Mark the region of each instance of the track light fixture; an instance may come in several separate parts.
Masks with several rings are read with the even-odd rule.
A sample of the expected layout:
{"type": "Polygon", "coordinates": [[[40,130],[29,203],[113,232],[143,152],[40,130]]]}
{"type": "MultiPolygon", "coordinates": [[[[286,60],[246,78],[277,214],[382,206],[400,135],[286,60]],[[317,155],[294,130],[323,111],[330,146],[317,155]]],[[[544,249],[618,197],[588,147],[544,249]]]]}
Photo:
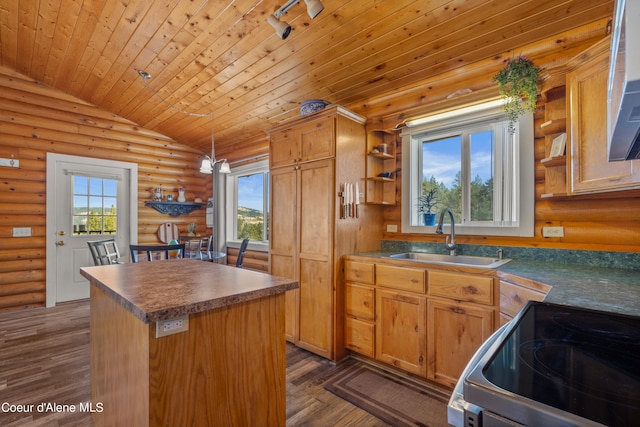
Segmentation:
{"type": "Polygon", "coordinates": [[[282,22],[277,18],[273,15],[270,15],[267,19],[270,25],[274,27],[277,35],[282,39],[286,39],[289,35],[291,31],[291,26],[286,22],[282,22]]]}
{"type": "Polygon", "coordinates": [[[324,7],[320,0],[304,0],[307,6],[307,12],[311,19],[314,19],[318,14],[324,10],[324,7]]]}
{"type": "MultiPolygon", "coordinates": [[[[287,38],[291,31],[291,26],[286,22],[279,20],[291,7],[300,2],[300,0],[289,0],[288,2],[267,18],[268,23],[275,29],[277,35],[283,40],[287,38]]],[[[304,0],[307,6],[307,12],[311,19],[314,19],[319,13],[323,11],[324,7],[320,0],[304,0]]]]}

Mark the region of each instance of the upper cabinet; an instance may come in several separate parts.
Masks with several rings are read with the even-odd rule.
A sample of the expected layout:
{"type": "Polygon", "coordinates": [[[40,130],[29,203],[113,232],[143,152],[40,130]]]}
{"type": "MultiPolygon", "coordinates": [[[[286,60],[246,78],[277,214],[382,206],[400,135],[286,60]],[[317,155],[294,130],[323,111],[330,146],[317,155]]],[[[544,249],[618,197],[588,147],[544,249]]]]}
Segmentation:
{"type": "Polygon", "coordinates": [[[319,119],[310,121],[306,123],[301,123],[297,122],[288,128],[272,133],[270,144],[270,167],[274,168],[293,165],[319,159],[334,157],[335,153],[334,128],[334,121],[333,117],[324,117],[319,119]]]}
{"type": "Polygon", "coordinates": [[[640,188],[640,160],[616,162],[609,162],[607,151],[607,92],[610,40],[606,38],[567,63],[567,99],[569,115],[568,140],[568,161],[570,180],[570,194],[584,194],[635,188],[640,188]]]}

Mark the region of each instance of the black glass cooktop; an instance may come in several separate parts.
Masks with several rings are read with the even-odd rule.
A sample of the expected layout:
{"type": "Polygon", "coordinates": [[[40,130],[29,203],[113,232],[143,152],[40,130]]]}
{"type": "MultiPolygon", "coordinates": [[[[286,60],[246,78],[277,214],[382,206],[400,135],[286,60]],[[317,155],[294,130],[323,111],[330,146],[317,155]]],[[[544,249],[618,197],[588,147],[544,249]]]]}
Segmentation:
{"type": "Polygon", "coordinates": [[[640,426],[640,317],[628,316],[544,303],[529,303],[508,335],[482,370],[484,377],[492,384],[503,390],[598,423],[610,426],[640,426]]]}

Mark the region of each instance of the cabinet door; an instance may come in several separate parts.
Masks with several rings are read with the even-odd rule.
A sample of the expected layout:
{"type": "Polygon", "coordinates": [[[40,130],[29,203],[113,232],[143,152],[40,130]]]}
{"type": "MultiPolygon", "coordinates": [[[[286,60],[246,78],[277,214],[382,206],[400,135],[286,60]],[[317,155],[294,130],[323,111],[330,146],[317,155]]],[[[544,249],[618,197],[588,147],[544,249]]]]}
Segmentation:
{"type": "Polygon", "coordinates": [[[294,166],[299,160],[299,143],[300,133],[298,129],[287,129],[273,134],[270,136],[269,151],[270,169],[288,166],[294,166]]]}
{"type": "Polygon", "coordinates": [[[426,297],[418,295],[381,289],[376,289],[376,311],[377,315],[376,336],[376,358],[381,361],[422,376],[426,376],[426,297]]]}
{"type": "Polygon", "coordinates": [[[335,121],[334,117],[325,117],[307,123],[299,127],[299,143],[300,151],[299,156],[300,162],[304,162],[333,157],[335,156],[335,132],[334,125],[335,121]]]}
{"type": "Polygon", "coordinates": [[[592,57],[568,74],[570,124],[571,180],[573,193],[586,193],[610,190],[616,190],[640,186],[640,160],[617,162],[608,162],[607,141],[607,90],[609,51],[606,44],[607,49],[592,57]]]}
{"type": "Polygon", "coordinates": [[[373,321],[375,318],[375,292],[374,287],[360,284],[347,282],[345,285],[345,311],[346,315],[363,320],[373,321]]]}
{"type": "Polygon", "coordinates": [[[483,307],[452,301],[433,299],[428,300],[428,332],[427,336],[428,362],[428,368],[427,377],[446,386],[454,387],[459,377],[469,360],[482,343],[489,337],[493,330],[494,318],[494,311],[487,307],[483,307]]]}
{"type": "Polygon", "coordinates": [[[299,184],[299,233],[300,297],[299,338],[298,345],[317,354],[330,358],[333,350],[333,277],[332,259],[333,247],[334,173],[333,160],[321,160],[300,165],[298,170],[299,184]]]}
{"type": "MultiPolygon", "coordinates": [[[[292,167],[272,170],[270,174],[271,179],[270,236],[270,274],[298,280],[297,255],[297,184],[297,171],[292,167]]],[[[286,303],[285,332],[287,339],[295,343],[298,339],[298,297],[299,289],[287,291],[285,298],[286,303]]]]}

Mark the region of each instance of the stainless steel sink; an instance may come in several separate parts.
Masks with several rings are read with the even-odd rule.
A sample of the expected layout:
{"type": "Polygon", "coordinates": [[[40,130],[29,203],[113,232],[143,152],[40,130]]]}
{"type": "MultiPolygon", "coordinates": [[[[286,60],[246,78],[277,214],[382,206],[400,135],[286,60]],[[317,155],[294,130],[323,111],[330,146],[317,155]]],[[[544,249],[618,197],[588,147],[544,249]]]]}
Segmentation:
{"type": "Polygon", "coordinates": [[[512,259],[501,259],[490,257],[455,255],[447,255],[416,252],[409,252],[390,255],[390,258],[416,261],[436,264],[455,265],[474,266],[472,267],[492,269],[496,268],[509,262],[512,259]]]}

